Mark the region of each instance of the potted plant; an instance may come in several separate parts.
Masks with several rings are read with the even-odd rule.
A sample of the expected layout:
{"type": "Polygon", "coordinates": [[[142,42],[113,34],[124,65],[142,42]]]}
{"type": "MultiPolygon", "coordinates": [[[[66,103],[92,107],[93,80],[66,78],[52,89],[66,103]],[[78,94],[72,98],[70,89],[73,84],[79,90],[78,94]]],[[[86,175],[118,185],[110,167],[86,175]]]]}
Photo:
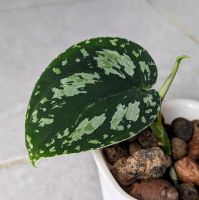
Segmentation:
{"type": "MultiPolygon", "coordinates": [[[[102,148],[125,141],[136,136],[148,126],[153,131],[153,135],[156,139],[161,147],[160,154],[169,159],[172,153],[170,141],[162,122],[162,117],[160,113],[161,104],[175,76],[180,64],[181,60],[189,56],[183,56],[177,57],[176,62],[169,76],[161,88],[159,92],[152,88],[156,81],[157,77],[157,69],[154,61],[145,49],[136,43],[121,38],[103,37],[86,40],[71,47],[52,61],[43,73],[36,84],[31,97],[27,111],[25,127],[26,133],[26,144],[31,162],[34,166],[39,159],[49,157],[72,153],[77,153],[102,148]]],[[[100,152],[96,150],[95,159],[100,152]]],[[[149,152],[149,149],[145,149],[144,152],[149,152]]],[[[105,165],[104,160],[100,164],[105,165]]],[[[126,194],[130,199],[134,198],[126,194]]],[[[172,174],[176,175],[174,169],[172,174]]],[[[160,169],[156,167],[156,172],[160,169]]]]}

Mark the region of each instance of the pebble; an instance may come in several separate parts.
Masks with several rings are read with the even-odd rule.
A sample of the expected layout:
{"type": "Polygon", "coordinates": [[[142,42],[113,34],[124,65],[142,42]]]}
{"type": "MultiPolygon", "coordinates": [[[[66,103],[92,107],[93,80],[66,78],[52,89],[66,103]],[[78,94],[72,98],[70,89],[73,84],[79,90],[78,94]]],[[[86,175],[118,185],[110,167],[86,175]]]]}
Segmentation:
{"type": "Polygon", "coordinates": [[[172,127],[170,124],[164,124],[164,128],[169,138],[169,139],[173,138],[173,134],[174,136],[173,132],[172,127]]]}
{"type": "Polygon", "coordinates": [[[128,157],[127,160],[127,169],[129,172],[130,173],[135,176],[136,180],[141,180],[151,178],[155,178],[162,177],[168,167],[170,167],[172,163],[170,158],[166,155],[164,153],[159,147],[151,147],[153,148],[143,149],[138,151],[133,154],[133,156],[128,157]]]}
{"type": "Polygon", "coordinates": [[[113,175],[116,179],[120,185],[124,186],[128,186],[132,184],[133,183],[135,179],[134,175],[132,175],[132,174],[128,172],[126,164],[127,164],[127,160],[124,156],[123,158],[120,158],[113,166],[112,170],[111,170],[113,174],[113,175]]]}
{"type": "Polygon", "coordinates": [[[150,128],[146,128],[146,129],[142,131],[142,132],[138,134],[137,138],[139,142],[142,146],[144,148],[154,147],[158,146],[158,141],[154,136],[150,128]]]}
{"type": "Polygon", "coordinates": [[[137,183],[133,184],[132,190],[130,191],[130,195],[137,199],[142,200],[178,200],[179,196],[178,192],[177,191],[174,187],[172,187],[170,183],[162,179],[153,179],[146,182],[137,183]]]}
{"type": "Polygon", "coordinates": [[[199,164],[190,158],[191,157],[186,156],[181,159],[177,161],[176,160],[175,166],[176,172],[178,176],[181,180],[182,182],[189,183],[193,183],[199,186],[199,164]]]}
{"type": "Polygon", "coordinates": [[[172,139],[171,142],[172,150],[173,158],[176,160],[181,158],[187,154],[187,144],[181,139],[176,137],[172,139]]]}
{"type": "Polygon", "coordinates": [[[194,184],[190,183],[184,183],[180,185],[178,189],[178,190],[181,200],[199,200],[199,194],[194,184]]]}
{"type": "Polygon", "coordinates": [[[127,140],[125,141],[129,143],[130,143],[136,140],[136,136],[135,136],[131,138],[127,140]]]}
{"type": "Polygon", "coordinates": [[[199,159],[199,120],[195,120],[194,122],[193,120],[194,131],[191,142],[189,144],[189,155],[188,153],[189,157],[190,157],[195,160],[199,159]]]}
{"type": "Polygon", "coordinates": [[[192,123],[188,120],[183,118],[176,118],[172,123],[172,129],[174,134],[179,138],[180,138],[186,142],[190,140],[192,136],[193,132],[193,127],[192,123]]]}
{"type": "Polygon", "coordinates": [[[128,154],[128,152],[126,148],[121,146],[120,144],[115,144],[117,145],[110,146],[103,149],[105,156],[107,160],[110,164],[113,164],[118,160],[123,157],[127,156],[128,154]]]}
{"type": "Polygon", "coordinates": [[[140,145],[136,142],[133,142],[129,143],[129,155],[134,155],[134,153],[141,149],[142,149],[141,145],[140,145]]]}

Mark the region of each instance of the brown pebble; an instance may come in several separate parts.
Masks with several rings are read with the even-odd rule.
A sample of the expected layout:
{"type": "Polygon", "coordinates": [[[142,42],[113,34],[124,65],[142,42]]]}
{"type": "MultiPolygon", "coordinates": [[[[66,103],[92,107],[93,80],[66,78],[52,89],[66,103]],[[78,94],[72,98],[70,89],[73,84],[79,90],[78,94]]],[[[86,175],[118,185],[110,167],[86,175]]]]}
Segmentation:
{"type": "Polygon", "coordinates": [[[130,192],[130,195],[139,200],[178,200],[179,196],[178,192],[177,191],[174,187],[172,187],[170,183],[162,179],[152,179],[152,180],[145,182],[137,183],[133,184],[132,189],[130,192]]]}
{"type": "Polygon", "coordinates": [[[127,140],[125,141],[129,143],[130,143],[136,140],[136,136],[135,136],[131,138],[127,140]]]}
{"type": "Polygon", "coordinates": [[[139,150],[142,149],[141,145],[140,145],[136,142],[132,142],[130,143],[129,144],[129,155],[132,155],[139,150]]]}
{"type": "Polygon", "coordinates": [[[199,164],[197,163],[189,157],[187,156],[179,160],[175,163],[175,166],[176,172],[178,176],[182,181],[182,182],[189,183],[193,183],[197,185],[199,185],[199,164]]]}
{"type": "Polygon", "coordinates": [[[156,138],[154,136],[150,128],[147,128],[145,129],[141,132],[138,134],[137,138],[139,142],[142,146],[143,147],[145,148],[154,147],[158,146],[158,142],[156,138]]]}
{"type": "Polygon", "coordinates": [[[194,128],[194,132],[190,143],[189,144],[189,152],[188,156],[195,160],[199,159],[199,120],[196,120],[192,122],[194,128]]]}
{"type": "Polygon", "coordinates": [[[179,159],[186,155],[187,153],[187,144],[181,139],[176,137],[172,139],[171,142],[172,150],[173,158],[175,159],[179,159]]]}
{"type": "Polygon", "coordinates": [[[193,127],[192,123],[188,120],[183,118],[176,118],[172,123],[172,129],[174,134],[179,138],[180,138],[186,142],[190,140],[192,136],[193,132],[193,127]]]}
{"type": "Polygon", "coordinates": [[[128,157],[127,162],[127,169],[130,173],[134,175],[137,180],[141,180],[151,178],[157,178],[162,177],[168,167],[170,167],[172,163],[171,164],[171,159],[166,155],[164,153],[159,147],[151,147],[153,148],[143,149],[136,152],[135,152],[133,156],[128,157]]]}
{"type": "Polygon", "coordinates": [[[115,144],[117,145],[110,146],[103,149],[104,153],[105,156],[107,160],[110,164],[114,164],[117,160],[128,155],[128,153],[127,149],[123,147],[119,144],[115,144]]]}
{"type": "Polygon", "coordinates": [[[199,200],[199,194],[194,184],[190,183],[184,183],[180,185],[178,189],[178,190],[181,200],[199,200]]]}
{"type": "Polygon", "coordinates": [[[112,170],[111,170],[113,174],[113,175],[120,185],[124,186],[128,186],[131,185],[134,181],[134,175],[133,175],[127,171],[126,164],[127,160],[124,156],[123,158],[120,158],[113,166],[112,170]]]}

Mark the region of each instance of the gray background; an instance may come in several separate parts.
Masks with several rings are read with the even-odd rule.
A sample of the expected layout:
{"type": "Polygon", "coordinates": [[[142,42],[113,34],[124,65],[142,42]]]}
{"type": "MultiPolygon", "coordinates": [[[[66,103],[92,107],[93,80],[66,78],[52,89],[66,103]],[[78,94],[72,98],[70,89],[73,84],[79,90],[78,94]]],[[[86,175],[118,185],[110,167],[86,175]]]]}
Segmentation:
{"type": "Polygon", "coordinates": [[[183,54],[189,55],[193,58],[184,61],[168,95],[166,99],[177,98],[189,98],[199,100],[199,82],[198,78],[199,72],[199,1],[193,0],[99,0],[0,0],[0,139],[0,200],[96,200],[102,200],[100,187],[95,164],[89,152],[76,155],[62,157],[41,161],[36,169],[31,166],[29,162],[23,159],[27,154],[24,144],[24,115],[31,91],[38,77],[52,59],[71,45],[87,38],[99,36],[118,36],[130,39],[144,46],[150,53],[156,62],[159,72],[159,79],[155,88],[159,88],[168,74],[177,56],[183,54]]]}

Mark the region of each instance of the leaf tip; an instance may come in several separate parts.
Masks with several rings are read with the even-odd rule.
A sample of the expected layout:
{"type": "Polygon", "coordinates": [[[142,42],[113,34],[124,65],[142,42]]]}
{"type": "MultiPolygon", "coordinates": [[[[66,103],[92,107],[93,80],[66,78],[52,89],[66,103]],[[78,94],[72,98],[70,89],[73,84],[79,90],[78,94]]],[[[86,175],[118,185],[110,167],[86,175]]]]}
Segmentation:
{"type": "Polygon", "coordinates": [[[38,161],[39,160],[35,158],[30,155],[30,152],[29,154],[29,158],[30,162],[32,165],[32,166],[36,168],[36,166],[38,161]]]}
{"type": "Polygon", "coordinates": [[[188,58],[192,58],[190,56],[186,55],[180,55],[182,56],[177,56],[176,60],[177,62],[181,62],[181,60],[188,58]]]}

